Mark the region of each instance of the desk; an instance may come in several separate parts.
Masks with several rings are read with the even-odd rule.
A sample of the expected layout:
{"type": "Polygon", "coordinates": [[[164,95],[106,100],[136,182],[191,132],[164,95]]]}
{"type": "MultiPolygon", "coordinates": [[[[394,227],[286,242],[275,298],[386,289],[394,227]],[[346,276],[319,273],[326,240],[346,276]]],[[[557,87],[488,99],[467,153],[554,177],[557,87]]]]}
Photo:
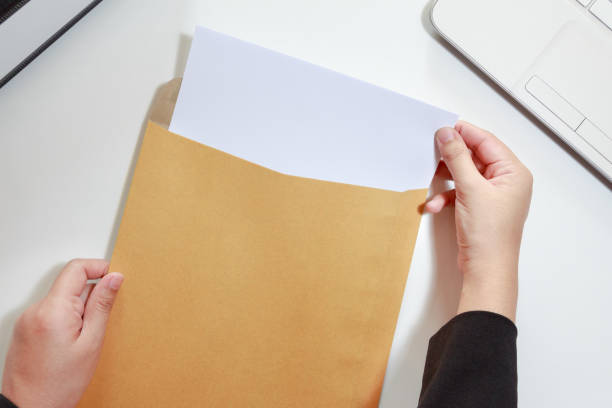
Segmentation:
{"type": "MultiPolygon", "coordinates": [[[[609,264],[612,220],[610,188],[561,143],[437,38],[428,22],[426,0],[247,1],[243,0],[106,0],[0,91],[0,171],[1,177],[0,226],[0,351],[2,367],[13,323],[24,307],[42,296],[63,264],[73,257],[110,257],[149,106],[158,86],[183,72],[194,27],[198,23],[460,113],[462,117],[493,131],[508,144],[532,171],[535,178],[533,202],[525,233],[521,262],[519,316],[519,406],[612,406],[612,395],[607,391],[612,368],[612,326],[610,322],[612,277],[609,264]]],[[[428,338],[453,314],[460,282],[456,267],[452,213],[446,210],[440,217],[424,217],[389,365],[381,406],[385,408],[416,406],[428,338]]]]}

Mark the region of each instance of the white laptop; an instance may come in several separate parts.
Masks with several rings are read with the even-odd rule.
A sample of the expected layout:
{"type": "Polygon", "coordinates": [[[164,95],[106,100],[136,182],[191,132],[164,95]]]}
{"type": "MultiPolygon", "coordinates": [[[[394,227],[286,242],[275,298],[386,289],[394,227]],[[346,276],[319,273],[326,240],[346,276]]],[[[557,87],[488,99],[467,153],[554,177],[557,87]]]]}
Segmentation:
{"type": "Polygon", "coordinates": [[[69,29],[102,0],[0,0],[0,88],[5,84],[69,29]]]}
{"type": "Polygon", "coordinates": [[[441,35],[550,128],[605,176],[608,180],[612,180],[612,0],[438,0],[433,7],[431,17],[432,22],[441,35]]]}

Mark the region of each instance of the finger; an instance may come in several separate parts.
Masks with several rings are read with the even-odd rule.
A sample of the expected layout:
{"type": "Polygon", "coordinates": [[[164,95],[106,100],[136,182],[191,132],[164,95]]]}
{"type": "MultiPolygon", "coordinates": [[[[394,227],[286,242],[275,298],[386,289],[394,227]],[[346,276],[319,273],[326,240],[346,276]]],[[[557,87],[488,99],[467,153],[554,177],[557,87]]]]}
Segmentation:
{"type": "Polygon", "coordinates": [[[456,185],[465,185],[482,179],[482,176],[474,164],[470,151],[457,131],[452,128],[442,128],[436,132],[436,140],[442,157],[456,185]]]}
{"type": "MultiPolygon", "coordinates": [[[[436,176],[444,180],[452,180],[452,176],[446,165],[444,161],[440,161],[440,162],[436,170],[435,175],[436,176]]],[[[486,170],[486,166],[472,153],[472,159],[478,171],[482,174],[486,170]]]]}
{"type": "Polygon", "coordinates": [[[431,198],[425,205],[425,212],[427,212],[435,214],[440,212],[444,208],[450,205],[454,205],[456,194],[456,190],[450,190],[445,192],[438,194],[431,198]]]}
{"type": "Polygon", "coordinates": [[[475,126],[467,122],[459,121],[454,127],[461,136],[469,149],[473,151],[475,156],[485,167],[491,164],[504,160],[519,161],[508,147],[495,136],[491,133],[475,126]]]}
{"type": "Polygon", "coordinates": [[[98,259],[76,259],[69,262],[64,268],[52,286],[50,293],[61,296],[80,296],[85,288],[88,279],[98,279],[106,274],[109,266],[107,261],[98,259]]]}
{"type": "Polygon", "coordinates": [[[81,294],[80,293],[80,297],[83,303],[83,305],[86,303],[89,296],[95,285],[93,284],[88,284],[90,283],[86,284],[81,294]]]}
{"type": "Polygon", "coordinates": [[[81,337],[90,342],[94,342],[94,344],[101,344],[103,339],[107,321],[119,289],[124,279],[123,275],[119,273],[110,273],[102,278],[94,288],[91,293],[87,301],[83,318],[83,327],[81,333],[81,337]]]}

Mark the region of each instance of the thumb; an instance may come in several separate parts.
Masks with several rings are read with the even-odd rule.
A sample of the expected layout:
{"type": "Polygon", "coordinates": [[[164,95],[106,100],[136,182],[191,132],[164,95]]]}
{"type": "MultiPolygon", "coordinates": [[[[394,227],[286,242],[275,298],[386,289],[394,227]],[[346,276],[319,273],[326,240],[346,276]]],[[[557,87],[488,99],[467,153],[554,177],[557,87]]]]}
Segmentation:
{"type": "Polygon", "coordinates": [[[111,273],[104,276],[96,285],[92,291],[87,301],[83,318],[83,327],[81,336],[85,337],[90,341],[101,344],[103,340],[107,321],[119,289],[124,279],[123,275],[116,273],[111,273]]]}
{"type": "Polygon", "coordinates": [[[436,139],[440,153],[456,184],[463,185],[470,183],[477,180],[482,177],[474,163],[470,152],[460,134],[454,128],[442,128],[436,132],[436,139]]]}

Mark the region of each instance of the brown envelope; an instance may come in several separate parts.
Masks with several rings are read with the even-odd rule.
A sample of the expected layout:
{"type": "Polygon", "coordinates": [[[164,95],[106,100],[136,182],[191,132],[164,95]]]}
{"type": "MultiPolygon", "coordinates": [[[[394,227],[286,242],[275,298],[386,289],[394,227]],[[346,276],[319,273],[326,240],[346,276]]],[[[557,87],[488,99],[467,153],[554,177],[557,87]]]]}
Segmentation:
{"type": "Polygon", "coordinates": [[[178,136],[153,123],[148,124],[112,259],[111,270],[123,272],[126,279],[113,310],[98,370],[79,406],[88,407],[377,407],[389,353],[420,220],[417,208],[426,198],[427,189],[399,193],[283,175],[178,136]]]}

